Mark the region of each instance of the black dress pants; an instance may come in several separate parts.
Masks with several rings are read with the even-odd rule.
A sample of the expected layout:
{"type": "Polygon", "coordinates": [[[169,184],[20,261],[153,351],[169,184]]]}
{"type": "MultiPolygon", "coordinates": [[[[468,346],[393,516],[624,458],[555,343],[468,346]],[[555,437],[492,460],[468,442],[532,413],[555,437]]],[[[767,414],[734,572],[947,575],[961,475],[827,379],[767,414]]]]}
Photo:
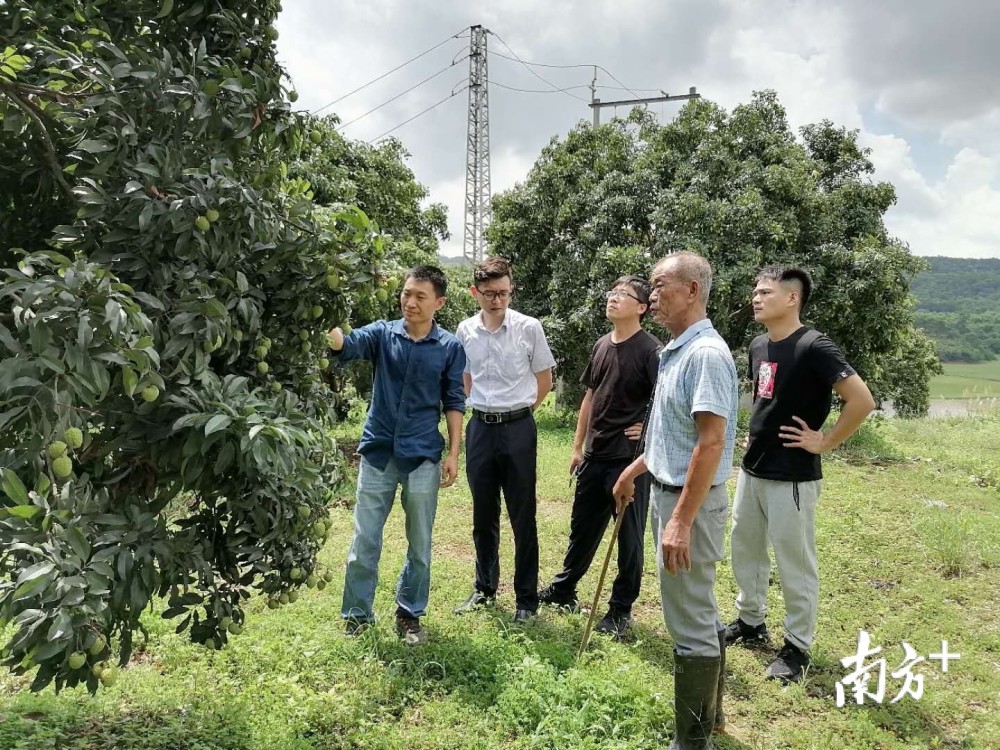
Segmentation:
{"type": "Polygon", "coordinates": [[[516,608],[532,611],[537,610],[538,560],[538,540],[536,520],[536,475],[537,429],[533,416],[528,416],[511,422],[489,424],[474,417],[468,424],[466,442],[466,471],[473,501],[473,537],[477,560],[475,589],[489,596],[495,595],[499,584],[500,499],[502,490],[512,528],[515,548],[514,577],[516,608]]]}
{"type": "MultiPolygon", "coordinates": [[[[587,572],[599,547],[609,521],[613,517],[617,517],[612,490],[618,478],[632,460],[628,459],[605,460],[586,458],[578,477],[571,515],[569,546],[565,557],[563,571],[553,579],[553,588],[560,594],[575,594],[577,583],[587,572]]],[[[648,514],[650,475],[644,472],[636,481],[634,501],[626,508],[618,540],[618,572],[611,591],[610,606],[628,613],[639,594],[644,560],[643,542],[648,514]]]]}

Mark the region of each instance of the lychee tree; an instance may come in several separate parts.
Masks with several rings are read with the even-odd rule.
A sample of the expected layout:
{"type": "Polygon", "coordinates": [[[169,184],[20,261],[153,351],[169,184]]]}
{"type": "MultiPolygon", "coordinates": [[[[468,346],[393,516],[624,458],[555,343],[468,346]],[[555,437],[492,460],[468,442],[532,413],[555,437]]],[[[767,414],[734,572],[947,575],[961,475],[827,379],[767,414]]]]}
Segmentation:
{"type": "Polygon", "coordinates": [[[293,599],[300,584],[323,585],[315,556],[328,530],[325,507],[337,473],[327,429],[334,395],[322,378],[326,330],[347,320],[358,289],[370,288],[381,245],[364,213],[346,206],[317,215],[307,181],[289,176],[285,161],[310,135],[307,120],[290,110],[287,83],[274,55],[276,0],[248,3],[224,0],[174,4],[171,0],[36,0],[0,4],[0,623],[13,626],[1,661],[19,675],[37,669],[32,687],[110,684],[130,655],[142,612],[162,600],[162,613],[196,641],[218,649],[245,627],[244,603],[255,589],[266,593],[273,606],[293,599]]]}

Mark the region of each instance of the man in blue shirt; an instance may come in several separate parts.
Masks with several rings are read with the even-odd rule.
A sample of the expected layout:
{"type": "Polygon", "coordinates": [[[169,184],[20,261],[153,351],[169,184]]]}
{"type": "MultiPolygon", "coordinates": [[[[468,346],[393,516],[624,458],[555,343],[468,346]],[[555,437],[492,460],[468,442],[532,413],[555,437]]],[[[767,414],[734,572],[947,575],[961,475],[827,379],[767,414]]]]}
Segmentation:
{"type": "Polygon", "coordinates": [[[357,634],[374,621],[373,606],[384,527],[399,485],[403,487],[401,495],[408,546],[407,555],[397,586],[396,631],[408,646],[426,643],[426,632],[420,623],[427,604],[430,584],[431,540],[439,487],[448,487],[456,480],[465,402],[462,376],[467,361],[459,340],[436,324],[433,316],[446,302],[447,281],[442,271],[434,266],[419,266],[408,272],[400,298],[403,320],[377,321],[345,336],[339,327],[329,332],[330,348],[341,363],[364,359],[372,361],[375,373],[372,399],[358,450],[362,456],[358,476],[353,537],[347,559],[342,611],[348,634],[357,634]],[[442,462],[444,441],[438,430],[442,407],[445,411],[449,437],[449,452],[442,462]]]}
{"type": "Polygon", "coordinates": [[[660,541],[657,557],[664,619],[675,644],[675,735],[671,749],[712,748],[712,731],[725,725],[721,705],[723,681],[724,631],[713,592],[717,562],[723,558],[728,498],[725,483],[733,464],[739,382],[731,352],[706,315],[712,279],[711,267],[703,257],[686,251],[668,255],[653,270],[650,303],[654,318],[671,332],[672,338],[662,351],[644,453],[623,472],[613,491],[620,510],[634,498],[636,477],[648,470],[652,483],[650,513],[660,541]]]}

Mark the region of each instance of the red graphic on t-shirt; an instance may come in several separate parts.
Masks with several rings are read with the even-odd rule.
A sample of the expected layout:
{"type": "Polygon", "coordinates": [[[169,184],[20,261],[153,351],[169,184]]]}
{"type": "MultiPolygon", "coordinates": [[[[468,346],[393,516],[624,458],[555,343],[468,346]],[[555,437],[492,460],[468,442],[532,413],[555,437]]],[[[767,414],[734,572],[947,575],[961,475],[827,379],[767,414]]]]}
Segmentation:
{"type": "Polygon", "coordinates": [[[774,362],[762,361],[759,366],[758,379],[757,396],[761,398],[773,398],[774,386],[778,363],[774,362]]]}

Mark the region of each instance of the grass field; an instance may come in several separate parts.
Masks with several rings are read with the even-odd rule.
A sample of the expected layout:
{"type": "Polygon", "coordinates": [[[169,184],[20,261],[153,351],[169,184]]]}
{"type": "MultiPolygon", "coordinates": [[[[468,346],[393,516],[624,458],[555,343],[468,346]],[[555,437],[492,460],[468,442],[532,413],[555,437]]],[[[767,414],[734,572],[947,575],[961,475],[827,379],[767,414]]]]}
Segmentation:
{"type": "Polygon", "coordinates": [[[930,384],[930,395],[932,399],[976,399],[1000,397],[1000,359],[989,362],[973,364],[955,363],[944,363],[944,374],[934,377],[930,384]]]}
{"type": "MultiPolygon", "coordinates": [[[[671,644],[660,615],[655,569],[648,563],[633,643],[619,644],[597,637],[589,654],[579,663],[575,656],[585,619],[544,610],[537,622],[521,630],[509,624],[514,599],[509,584],[512,550],[508,531],[502,549],[505,585],[496,611],[458,618],[450,610],[471,591],[470,494],[460,485],[441,494],[435,541],[434,579],[428,617],[429,645],[408,651],[392,633],[393,590],[404,552],[400,509],[389,518],[376,607],[383,621],[360,639],[345,638],[339,619],[340,580],[322,592],[306,590],[297,603],[274,611],[253,600],[245,632],[220,653],[193,646],[153,613],[145,618],[152,637],[114,687],[91,698],[84,692],[29,694],[25,682],[0,673],[0,749],[62,748],[68,750],[264,750],[542,748],[663,748],[673,727],[671,644]]],[[[784,688],[761,679],[772,652],[730,649],[726,704],[730,733],[717,741],[720,748],[996,748],[1000,743],[1000,416],[876,422],[828,462],[818,522],[822,592],[814,665],[805,683],[784,688]],[[904,683],[888,676],[883,705],[835,707],[835,685],[847,673],[838,660],[855,653],[860,628],[868,630],[892,671],[902,662],[905,640],[923,657],[939,650],[943,639],[962,657],[944,675],[936,662],[917,663],[914,672],[923,676],[923,697],[889,704],[904,683]]],[[[539,511],[543,582],[556,572],[564,553],[570,504],[566,472],[572,432],[551,414],[541,419],[539,511]]],[[[332,510],[335,530],[321,558],[340,573],[352,528],[350,510],[332,510]]],[[[735,591],[729,564],[719,566],[718,596],[724,619],[732,617],[735,591]]],[[[783,607],[777,585],[771,591],[773,645],[779,645],[783,607]]],[[[595,570],[581,584],[581,595],[593,595],[595,570]]]]}

